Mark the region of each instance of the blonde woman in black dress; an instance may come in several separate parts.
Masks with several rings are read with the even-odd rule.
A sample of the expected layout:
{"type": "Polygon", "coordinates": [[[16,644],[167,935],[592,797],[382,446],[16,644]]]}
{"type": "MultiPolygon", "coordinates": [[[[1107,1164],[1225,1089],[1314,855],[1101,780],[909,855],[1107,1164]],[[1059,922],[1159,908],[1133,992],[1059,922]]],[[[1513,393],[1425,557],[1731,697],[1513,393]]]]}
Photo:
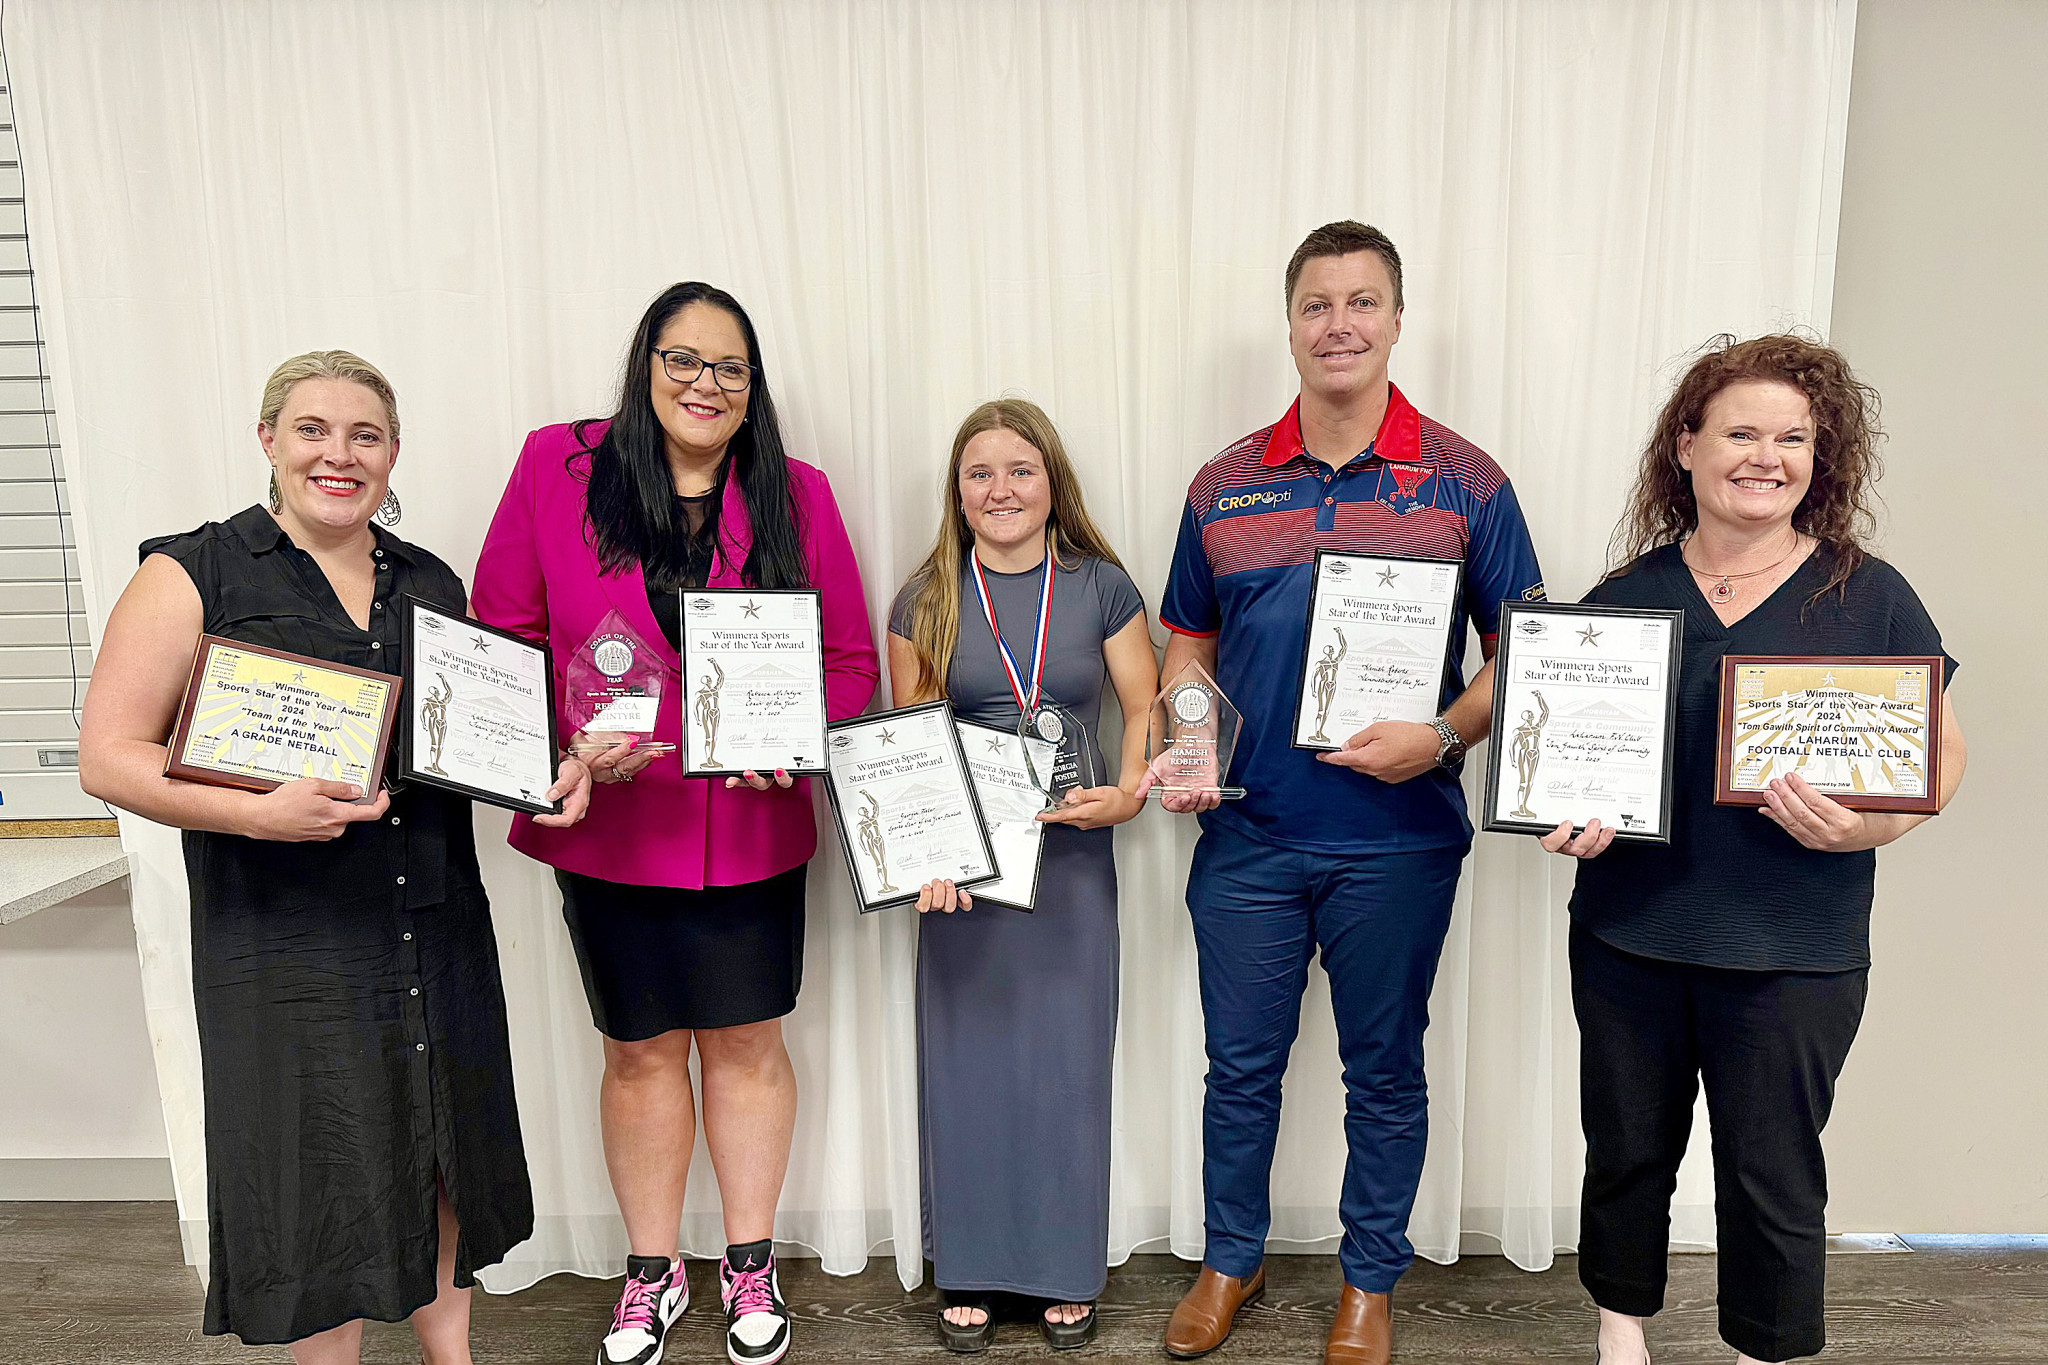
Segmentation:
{"type": "MultiPolygon", "coordinates": [[[[80,781],[93,796],[182,831],[191,898],[193,973],[205,1108],[210,1261],[204,1332],[289,1345],[297,1365],[355,1365],[365,1319],[412,1322],[426,1365],[468,1365],[469,1298],[475,1275],[530,1235],[533,1213],[512,1082],[504,1001],[490,912],[475,860],[469,800],[417,785],[371,798],[342,783],[303,778],[263,795],[164,777],[166,743],[201,632],[381,672],[402,672],[402,595],[414,594],[453,614],[465,611],[464,584],[444,562],[370,523],[380,506],[395,521],[388,479],[399,449],[395,396],[381,372],[351,353],[324,350],[285,361],[267,383],[257,431],[273,470],[270,504],[142,545],[142,564],[109,617],[81,724],[80,781]]],[[[589,772],[571,757],[548,795],[564,808],[545,823],[573,825],[588,806],[589,772]]]]}

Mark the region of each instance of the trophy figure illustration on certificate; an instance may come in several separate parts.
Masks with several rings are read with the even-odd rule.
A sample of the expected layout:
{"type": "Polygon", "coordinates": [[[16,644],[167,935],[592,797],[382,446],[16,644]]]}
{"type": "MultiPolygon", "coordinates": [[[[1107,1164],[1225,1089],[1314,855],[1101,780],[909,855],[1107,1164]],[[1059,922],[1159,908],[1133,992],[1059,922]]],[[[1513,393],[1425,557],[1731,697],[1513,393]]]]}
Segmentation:
{"type": "Polygon", "coordinates": [[[1326,643],[1322,657],[1315,665],[1311,688],[1317,703],[1317,721],[1312,740],[1319,743],[1330,742],[1324,730],[1332,702],[1336,696],[1338,671],[1349,647],[1341,627],[1334,631],[1337,643],[1333,646],[1326,643]]]}
{"type": "Polygon", "coordinates": [[[880,809],[872,794],[864,791],[861,795],[863,807],[859,817],[858,836],[862,849],[874,864],[880,891],[893,892],[898,890],[889,880],[886,862],[886,846],[880,822],[880,809]]]}
{"type": "Polygon", "coordinates": [[[704,676],[694,702],[694,714],[703,736],[704,750],[702,765],[707,768],[722,767],[715,756],[715,752],[720,714],[720,692],[725,680],[725,673],[714,658],[708,661],[708,671],[704,676]]]}
{"type": "Polygon", "coordinates": [[[447,733],[447,707],[454,693],[444,674],[436,673],[437,686],[422,699],[420,710],[420,722],[425,731],[431,750],[430,760],[424,771],[444,776],[448,775],[440,764],[447,733]]]}
{"type": "Polygon", "coordinates": [[[1518,805],[1511,815],[1517,818],[1536,819],[1536,813],[1529,808],[1537,768],[1540,762],[1542,748],[1541,739],[1543,729],[1549,718],[1549,706],[1539,689],[1533,693],[1538,711],[1523,710],[1522,720],[1511,741],[1510,759],[1515,765],[1518,776],[1518,805]]]}

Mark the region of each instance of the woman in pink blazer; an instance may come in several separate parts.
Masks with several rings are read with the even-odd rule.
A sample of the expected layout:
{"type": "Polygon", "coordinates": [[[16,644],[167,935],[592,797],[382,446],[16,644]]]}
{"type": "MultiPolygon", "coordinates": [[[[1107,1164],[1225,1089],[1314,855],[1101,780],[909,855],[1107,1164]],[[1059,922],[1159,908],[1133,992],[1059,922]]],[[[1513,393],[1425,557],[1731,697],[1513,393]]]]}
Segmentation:
{"type": "MultiPolygon", "coordinates": [[[[719,1272],[731,1361],[765,1365],[786,1353],[790,1332],[772,1258],[773,1224],[795,1123],[795,1080],[778,1021],[794,1007],[802,968],[804,869],[817,844],[808,782],[777,773],[690,780],[672,751],[624,740],[588,758],[596,780],[586,821],[566,830],[517,819],[511,844],[555,868],[595,1025],[605,1037],[601,1115],[607,1164],[630,1240],[626,1285],[597,1357],[599,1365],[657,1365],[668,1327],[687,1305],[689,1289],[676,1245],[696,1120],[688,1065],[693,1039],[701,1062],[704,1120],[730,1244],[719,1272]]],[[[479,619],[549,643],[560,694],[569,663],[613,612],[634,655],[658,662],[664,675],[653,740],[680,737],[684,699],[678,650],[679,591],[695,586],[810,587],[820,591],[829,718],[848,718],[866,708],[880,675],[857,564],[825,475],[786,456],[753,325],[735,298],[704,283],[681,283],[663,292],[640,319],[612,418],[542,428],[528,437],[483,546],[471,601],[479,619]]]]}

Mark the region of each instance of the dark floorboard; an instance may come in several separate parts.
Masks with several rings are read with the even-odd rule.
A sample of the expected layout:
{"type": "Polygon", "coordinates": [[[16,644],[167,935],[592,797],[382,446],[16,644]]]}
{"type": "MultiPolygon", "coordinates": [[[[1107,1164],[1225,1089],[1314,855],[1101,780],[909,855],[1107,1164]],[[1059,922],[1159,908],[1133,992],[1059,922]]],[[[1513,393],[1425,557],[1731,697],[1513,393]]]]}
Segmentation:
{"type": "MultiPolygon", "coordinates": [[[[283,1348],[247,1348],[199,1333],[201,1294],[194,1274],[182,1264],[174,1213],[170,1204],[0,1204],[0,1365],[123,1365],[164,1362],[288,1362],[283,1348]]],[[[1902,1255],[1851,1255],[1830,1258],[1830,1360],[1912,1365],[1967,1361],[1983,1365],[2041,1365],[2048,1360],[2048,1251],[1943,1250],[1902,1255]]],[[[1546,1274],[1526,1274],[1499,1257],[1469,1257],[1448,1268],[1419,1262],[1396,1293],[1397,1359],[1407,1365],[1460,1362],[1591,1362],[1594,1316],[1567,1257],[1546,1274]]],[[[873,1361],[938,1362],[952,1358],[935,1341],[929,1288],[906,1297],[886,1259],[850,1279],[826,1276],[811,1259],[784,1262],[784,1291],[798,1317],[794,1361],[815,1365],[873,1361]]],[[[478,1365],[581,1365],[606,1319],[618,1284],[559,1275],[518,1295],[476,1299],[474,1342],[478,1365]]],[[[1316,1361],[1340,1283],[1333,1257],[1275,1256],[1269,1263],[1269,1293],[1214,1358],[1214,1362],[1316,1361]]],[[[1111,1272],[1098,1343],[1072,1360],[1163,1363],[1158,1338],[1194,1267],[1169,1256],[1142,1256],[1111,1272]]],[[[1734,1359],[1715,1334],[1712,1256],[1675,1256],[1668,1307],[1650,1327],[1658,1365],[1701,1365],[1734,1359]]],[[[723,1360],[712,1266],[692,1265],[694,1304],[665,1359],[675,1365],[723,1360]]],[[[363,1356],[368,1365],[410,1365],[417,1357],[406,1327],[372,1324],[363,1356]]],[[[1050,1358],[1033,1327],[1022,1322],[1003,1326],[990,1362],[1050,1358]]]]}

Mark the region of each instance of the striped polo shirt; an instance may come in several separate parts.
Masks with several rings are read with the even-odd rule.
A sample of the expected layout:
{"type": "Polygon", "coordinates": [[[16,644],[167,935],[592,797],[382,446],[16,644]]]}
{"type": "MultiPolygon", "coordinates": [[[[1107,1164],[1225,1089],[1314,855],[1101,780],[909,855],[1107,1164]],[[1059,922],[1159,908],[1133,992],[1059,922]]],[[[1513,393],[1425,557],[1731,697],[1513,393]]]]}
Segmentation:
{"type": "MultiPolygon", "coordinates": [[[[1203,466],[1191,483],[1159,618],[1170,630],[1218,639],[1217,683],[1245,717],[1230,778],[1248,794],[1202,817],[1263,842],[1316,853],[1402,852],[1464,844],[1472,835],[1456,776],[1439,768],[1397,785],[1325,763],[1289,745],[1316,550],[1462,559],[1466,570],[1452,653],[1462,672],[1467,619],[1489,640],[1495,635],[1503,599],[1541,600],[1544,586],[1529,534],[1506,474],[1484,452],[1418,411],[1390,384],[1388,409],[1370,447],[1336,471],[1307,453],[1301,438],[1298,399],[1281,420],[1240,440],[1203,466]]],[[[1447,686],[1440,704],[1447,706],[1459,691],[1447,686]]]]}

